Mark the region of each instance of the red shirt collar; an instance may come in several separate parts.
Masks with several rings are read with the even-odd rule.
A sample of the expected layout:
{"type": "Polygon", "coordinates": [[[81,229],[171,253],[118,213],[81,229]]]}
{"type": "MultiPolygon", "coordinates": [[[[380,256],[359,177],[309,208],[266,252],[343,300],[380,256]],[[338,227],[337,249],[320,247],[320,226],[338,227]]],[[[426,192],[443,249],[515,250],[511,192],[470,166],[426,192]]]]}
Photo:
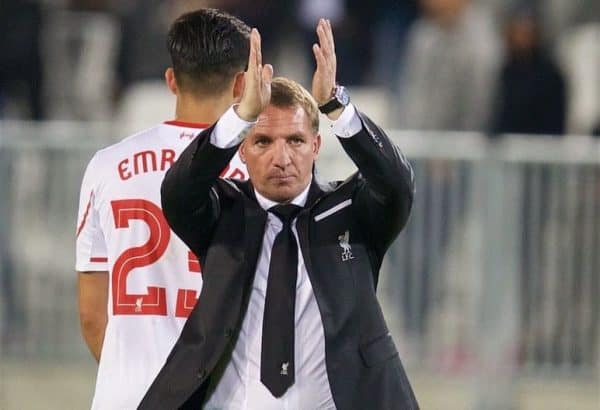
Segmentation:
{"type": "Polygon", "coordinates": [[[172,120],[168,121],[165,121],[164,124],[176,126],[189,128],[204,129],[210,127],[210,124],[202,123],[198,123],[188,122],[176,120],[172,120]]]}

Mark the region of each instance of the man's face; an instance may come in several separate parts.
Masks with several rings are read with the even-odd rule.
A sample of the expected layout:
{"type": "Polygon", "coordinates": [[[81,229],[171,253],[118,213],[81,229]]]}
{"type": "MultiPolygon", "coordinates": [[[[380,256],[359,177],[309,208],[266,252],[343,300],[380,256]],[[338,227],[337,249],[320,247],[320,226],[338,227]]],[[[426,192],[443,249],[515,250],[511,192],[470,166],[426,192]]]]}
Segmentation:
{"type": "Polygon", "coordinates": [[[285,202],[294,198],[302,192],[311,181],[313,163],[317,157],[320,146],[320,135],[312,130],[309,118],[302,107],[288,107],[282,108],[269,105],[259,117],[257,123],[246,138],[240,149],[241,158],[246,163],[251,181],[258,192],[269,199],[278,202],[285,202]]]}

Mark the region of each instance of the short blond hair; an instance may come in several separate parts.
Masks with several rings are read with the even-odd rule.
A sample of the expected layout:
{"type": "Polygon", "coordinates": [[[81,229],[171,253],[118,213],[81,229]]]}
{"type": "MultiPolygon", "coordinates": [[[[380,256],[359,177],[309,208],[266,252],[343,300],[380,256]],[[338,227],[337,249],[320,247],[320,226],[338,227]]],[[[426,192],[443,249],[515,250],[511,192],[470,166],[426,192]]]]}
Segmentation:
{"type": "Polygon", "coordinates": [[[270,104],[280,108],[295,107],[301,107],[308,116],[313,131],[318,134],[319,126],[319,112],[317,103],[309,92],[297,82],[283,77],[277,77],[272,80],[271,89],[271,95],[270,104]]]}

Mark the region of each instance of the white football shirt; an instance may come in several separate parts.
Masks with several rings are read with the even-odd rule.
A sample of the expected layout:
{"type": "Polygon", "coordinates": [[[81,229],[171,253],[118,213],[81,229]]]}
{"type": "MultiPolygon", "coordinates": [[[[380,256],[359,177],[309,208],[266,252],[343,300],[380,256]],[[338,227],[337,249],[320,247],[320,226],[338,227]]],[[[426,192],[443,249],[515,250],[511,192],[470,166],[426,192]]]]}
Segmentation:
{"type": "MultiPolygon", "coordinates": [[[[170,229],[160,207],[160,187],[165,173],[183,150],[206,125],[170,121],[141,132],[97,152],[88,164],[81,187],[76,236],[76,271],[109,271],[108,320],[97,377],[92,409],[135,409],[161,368],[179,336],[185,320],[194,306],[202,286],[199,261],[170,229]]],[[[222,177],[247,179],[248,173],[237,154],[223,171],[222,177]]]]}

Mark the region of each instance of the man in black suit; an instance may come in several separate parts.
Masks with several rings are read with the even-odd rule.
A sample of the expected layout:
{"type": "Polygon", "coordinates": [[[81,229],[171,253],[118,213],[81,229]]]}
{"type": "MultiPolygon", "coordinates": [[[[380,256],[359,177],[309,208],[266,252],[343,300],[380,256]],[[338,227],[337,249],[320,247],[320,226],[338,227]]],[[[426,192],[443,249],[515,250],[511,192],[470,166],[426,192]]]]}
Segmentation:
{"type": "Polygon", "coordinates": [[[262,64],[259,33],[253,29],[244,93],[239,105],[231,107],[216,124],[199,135],[169,171],[162,185],[163,210],[172,228],[199,257],[203,268],[203,288],[197,303],[165,365],[140,404],[140,409],[204,408],[209,409],[415,409],[419,408],[374,294],[384,253],[407,221],[413,198],[413,176],[410,165],[381,129],[351,105],[343,89],[336,86],[336,60],[330,22],[321,19],[317,28],[319,43],[312,47],[318,65],[313,78],[312,95],[290,79],[272,79],[273,67],[262,64]],[[313,169],[321,141],[318,132],[318,108],[333,120],[333,131],[359,171],[345,181],[321,185],[314,178],[313,169]],[[249,183],[218,179],[219,173],[238,149],[251,175],[249,183]]]}

